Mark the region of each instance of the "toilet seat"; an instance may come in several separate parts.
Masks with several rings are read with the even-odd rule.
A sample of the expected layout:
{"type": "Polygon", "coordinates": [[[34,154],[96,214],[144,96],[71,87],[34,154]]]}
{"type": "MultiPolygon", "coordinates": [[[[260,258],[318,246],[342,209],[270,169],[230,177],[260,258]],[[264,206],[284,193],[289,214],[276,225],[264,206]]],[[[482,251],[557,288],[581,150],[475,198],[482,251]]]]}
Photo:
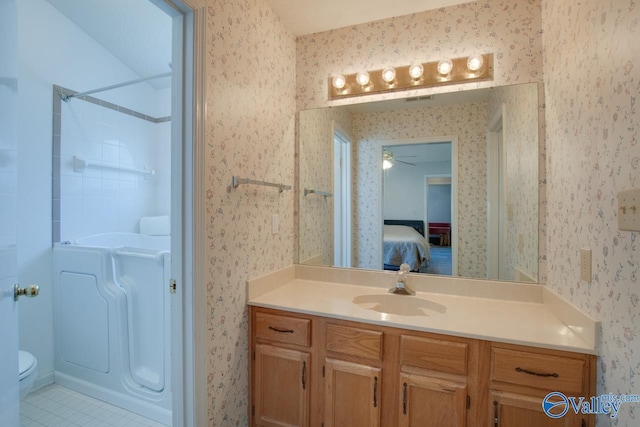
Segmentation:
{"type": "Polygon", "coordinates": [[[24,351],[19,351],[19,380],[21,381],[31,373],[34,367],[35,363],[35,357],[31,353],[24,351]]]}

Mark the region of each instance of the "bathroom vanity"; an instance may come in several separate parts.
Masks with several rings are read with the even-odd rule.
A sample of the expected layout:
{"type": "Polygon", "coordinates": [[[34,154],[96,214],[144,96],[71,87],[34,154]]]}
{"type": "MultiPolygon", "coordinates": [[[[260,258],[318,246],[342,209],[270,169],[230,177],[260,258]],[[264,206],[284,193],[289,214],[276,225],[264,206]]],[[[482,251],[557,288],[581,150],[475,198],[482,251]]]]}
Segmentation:
{"type": "Polygon", "coordinates": [[[250,397],[251,425],[258,426],[502,426],[576,426],[595,426],[594,417],[569,411],[563,418],[552,419],[543,412],[542,401],[549,392],[560,392],[568,396],[595,396],[596,357],[595,348],[599,325],[564,302],[543,286],[444,278],[424,278],[411,274],[408,285],[417,291],[416,296],[392,295],[386,292],[394,277],[391,273],[349,271],[329,268],[296,266],[249,283],[250,327],[250,397]]]}

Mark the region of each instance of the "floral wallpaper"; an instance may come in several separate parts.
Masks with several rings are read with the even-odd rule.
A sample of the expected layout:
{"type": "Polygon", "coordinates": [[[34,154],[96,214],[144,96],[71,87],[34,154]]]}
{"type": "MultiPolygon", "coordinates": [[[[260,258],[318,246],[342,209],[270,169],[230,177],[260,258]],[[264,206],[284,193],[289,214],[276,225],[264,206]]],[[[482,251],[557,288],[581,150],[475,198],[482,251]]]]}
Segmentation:
{"type": "MultiPolygon", "coordinates": [[[[546,244],[548,248],[549,284],[585,310],[604,320],[604,343],[599,374],[599,392],[636,392],[639,366],[637,293],[634,286],[638,276],[636,233],[616,231],[616,191],[636,185],[638,115],[634,103],[638,88],[638,31],[638,7],[632,0],[589,0],[579,6],[563,0],[485,0],[294,38],[287,32],[263,0],[208,0],[208,83],[207,93],[208,185],[206,197],[210,218],[206,231],[209,243],[208,324],[211,335],[208,376],[210,425],[247,425],[247,356],[246,279],[290,265],[294,258],[294,193],[246,185],[234,190],[229,184],[232,174],[294,184],[294,112],[310,108],[528,82],[540,82],[543,77],[543,38],[547,129],[548,207],[546,244]],[[327,80],[332,74],[350,72],[469,54],[475,52],[493,52],[495,73],[493,81],[334,101],[327,101],[327,80]],[[592,247],[594,255],[594,284],[578,282],[578,248],[592,247]],[[279,215],[280,233],[271,235],[271,216],[279,215]],[[249,79],[245,70],[268,70],[249,79]],[[584,52],[595,52],[595,65],[588,61],[584,52]]],[[[637,424],[637,409],[628,404],[614,425],[637,424]]],[[[354,155],[367,161],[366,140],[354,155]]],[[[482,253],[478,247],[466,253],[482,253]]],[[[485,154],[471,152],[478,159],[485,154]]]]}
{"type": "Polygon", "coordinates": [[[299,190],[298,194],[299,210],[299,262],[304,262],[317,257],[322,257],[322,264],[329,265],[333,264],[333,219],[334,197],[324,197],[312,194],[305,196],[304,189],[313,189],[333,193],[333,148],[334,144],[333,123],[337,124],[344,132],[351,133],[351,114],[344,108],[324,108],[304,111],[299,112],[299,190]]]}
{"type": "Polygon", "coordinates": [[[231,185],[232,175],[249,178],[294,185],[295,95],[295,41],[263,0],[209,0],[207,23],[207,81],[206,129],[207,147],[206,206],[209,217],[205,230],[208,246],[209,283],[204,284],[207,288],[208,328],[210,332],[207,381],[208,385],[208,425],[213,426],[248,426],[248,331],[246,283],[247,279],[290,266],[294,260],[294,191],[279,192],[275,188],[246,185],[234,189],[231,185]],[[271,234],[272,215],[279,215],[279,233],[271,234]]]}
{"type": "MultiPolygon", "coordinates": [[[[640,394],[640,279],[639,233],[617,230],[617,191],[640,186],[640,114],[638,103],[640,82],[640,3],[630,0],[588,0],[578,3],[561,0],[543,0],[543,9],[547,160],[548,284],[583,310],[602,321],[602,340],[598,363],[598,394],[640,394]],[[580,261],[579,252],[582,247],[592,249],[592,283],[579,281],[580,261]]],[[[640,426],[640,404],[623,404],[618,417],[612,420],[603,415],[598,421],[601,426],[640,426]]]]}
{"type": "Polygon", "coordinates": [[[536,82],[542,79],[541,21],[540,0],[480,0],[464,4],[392,18],[299,37],[296,44],[297,54],[297,109],[302,110],[322,106],[355,103],[371,100],[398,98],[430,93],[437,93],[526,82],[536,82]],[[328,101],[328,78],[339,73],[347,74],[357,72],[363,69],[371,70],[380,69],[390,65],[407,65],[414,61],[437,61],[443,58],[465,56],[476,52],[494,54],[494,80],[490,81],[363,97],[349,98],[336,101],[328,101]]]}
{"type": "MultiPolygon", "coordinates": [[[[294,111],[323,106],[363,102],[363,97],[327,102],[327,80],[330,75],[411,63],[412,59],[435,60],[447,56],[461,56],[477,51],[494,53],[494,81],[367,97],[366,101],[388,98],[542,80],[544,50],[547,193],[540,202],[546,206],[547,283],[565,297],[604,323],[598,374],[598,393],[638,393],[640,342],[638,232],[617,231],[617,191],[639,186],[640,146],[637,141],[640,117],[636,101],[640,88],[639,6],[635,0],[587,0],[579,4],[565,0],[484,0],[306,36],[294,41],[262,0],[209,0],[208,36],[209,72],[207,123],[208,149],[207,204],[211,218],[206,228],[209,245],[210,281],[207,285],[211,337],[208,374],[209,394],[209,425],[247,425],[247,324],[245,304],[245,279],[289,265],[293,259],[293,192],[276,193],[260,187],[229,188],[232,174],[291,183],[294,177],[294,111]],[[584,246],[593,250],[593,283],[579,282],[579,249],[584,246]],[[270,234],[270,220],[274,212],[280,216],[280,234],[270,234]],[[253,79],[246,78],[246,70],[268,69],[253,79]]],[[[599,425],[638,426],[638,405],[624,404],[617,419],[600,418],[599,425]]]]}
{"type": "Polygon", "coordinates": [[[354,204],[354,229],[359,230],[353,244],[353,252],[357,258],[353,264],[361,268],[379,269],[382,256],[379,251],[381,217],[379,209],[380,203],[380,142],[387,140],[456,135],[458,140],[458,274],[465,277],[486,277],[486,225],[487,221],[486,204],[486,135],[487,107],[486,102],[469,103],[407,110],[353,114],[353,130],[357,153],[353,160],[354,204]]]}
{"type": "MultiPolygon", "coordinates": [[[[540,187],[538,178],[539,148],[545,149],[543,144],[539,147],[538,100],[538,84],[524,84],[498,88],[490,92],[487,118],[490,122],[494,116],[504,105],[503,126],[503,147],[506,165],[505,176],[505,200],[507,207],[505,238],[506,242],[506,262],[507,278],[513,281],[516,268],[534,279],[538,279],[539,263],[539,247],[538,243],[539,223],[539,190],[545,191],[544,187],[540,187]]],[[[540,234],[540,239],[544,241],[545,236],[540,234]]]]}

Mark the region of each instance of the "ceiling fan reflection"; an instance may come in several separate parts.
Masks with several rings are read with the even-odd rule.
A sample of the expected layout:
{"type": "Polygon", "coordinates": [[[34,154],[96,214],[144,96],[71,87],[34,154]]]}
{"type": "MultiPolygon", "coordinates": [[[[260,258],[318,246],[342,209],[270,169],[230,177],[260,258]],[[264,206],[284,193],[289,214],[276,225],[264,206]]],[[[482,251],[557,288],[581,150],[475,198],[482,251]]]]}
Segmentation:
{"type": "MultiPolygon", "coordinates": [[[[383,169],[388,169],[392,167],[396,162],[413,166],[417,166],[415,164],[394,158],[393,154],[390,150],[384,149],[383,152],[383,169]]],[[[418,157],[414,155],[408,155],[406,156],[398,156],[403,158],[418,157]]]]}

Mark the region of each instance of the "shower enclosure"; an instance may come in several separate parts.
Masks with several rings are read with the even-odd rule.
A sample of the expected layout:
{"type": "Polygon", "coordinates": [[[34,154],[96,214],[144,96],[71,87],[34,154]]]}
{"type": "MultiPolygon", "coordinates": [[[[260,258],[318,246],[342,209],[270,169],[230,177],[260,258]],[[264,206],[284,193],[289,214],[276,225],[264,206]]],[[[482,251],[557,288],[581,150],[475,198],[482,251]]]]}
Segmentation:
{"type": "MultiPolygon", "coordinates": [[[[53,243],[54,380],[62,385],[169,425],[171,421],[170,303],[167,288],[170,276],[170,168],[171,124],[168,99],[149,85],[136,85],[149,79],[137,79],[120,84],[80,93],[54,85],[53,168],[53,243]],[[129,88],[115,95],[92,95],[122,87],[129,88]]],[[[171,76],[167,73],[149,78],[156,79],[171,76]]]]}

